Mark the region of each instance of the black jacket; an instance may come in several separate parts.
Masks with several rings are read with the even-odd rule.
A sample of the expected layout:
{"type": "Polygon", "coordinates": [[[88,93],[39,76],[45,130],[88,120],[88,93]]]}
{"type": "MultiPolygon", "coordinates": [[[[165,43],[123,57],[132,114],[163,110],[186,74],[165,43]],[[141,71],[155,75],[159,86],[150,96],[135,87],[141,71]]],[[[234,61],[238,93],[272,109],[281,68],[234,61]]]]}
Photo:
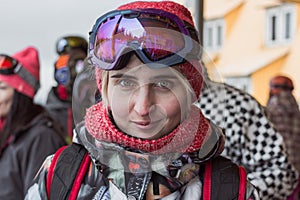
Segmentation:
{"type": "Polygon", "coordinates": [[[54,91],[57,88],[53,87],[50,91],[46,102],[45,107],[47,109],[51,116],[60,127],[62,130],[61,134],[64,139],[69,143],[71,142],[72,138],[72,132],[75,126],[74,124],[72,110],[72,103],[67,101],[63,101],[58,98],[54,91]]]}
{"type": "Polygon", "coordinates": [[[47,112],[43,112],[37,116],[26,126],[19,132],[14,135],[16,135],[4,150],[0,153],[0,167],[1,171],[0,176],[0,200],[14,200],[23,199],[27,190],[32,183],[34,177],[40,168],[43,162],[47,156],[52,154],[60,147],[66,144],[58,132],[60,130],[55,128],[55,125],[47,112]]]}

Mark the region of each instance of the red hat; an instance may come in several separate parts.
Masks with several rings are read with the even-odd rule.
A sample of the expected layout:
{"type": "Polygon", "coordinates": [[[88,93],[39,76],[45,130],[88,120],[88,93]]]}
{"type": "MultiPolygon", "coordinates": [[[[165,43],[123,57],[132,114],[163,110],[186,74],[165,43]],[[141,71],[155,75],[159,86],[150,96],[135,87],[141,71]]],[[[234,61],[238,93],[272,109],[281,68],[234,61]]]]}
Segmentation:
{"type": "MultiPolygon", "coordinates": [[[[192,16],[190,12],[187,8],[180,4],[176,3],[172,1],[136,1],[126,4],[122,5],[117,8],[117,10],[138,9],[159,9],[176,15],[182,20],[188,23],[195,28],[192,16]]],[[[183,73],[188,80],[194,91],[197,97],[198,99],[199,97],[201,92],[203,81],[203,77],[201,64],[198,60],[194,60],[190,61],[188,62],[180,65],[180,72],[183,73]]],[[[98,79],[98,87],[101,91],[101,72],[99,73],[98,71],[97,81],[98,79]]]]}
{"type": "Polygon", "coordinates": [[[146,1],[136,1],[126,4],[122,5],[117,8],[117,10],[138,9],[159,9],[176,15],[182,20],[187,22],[191,25],[194,26],[194,24],[192,16],[190,12],[187,8],[180,4],[176,3],[172,1],[150,1],[152,2],[146,1]]]}
{"type": "Polygon", "coordinates": [[[276,95],[278,94],[282,91],[293,91],[294,87],[293,82],[289,77],[281,75],[278,75],[272,78],[271,77],[270,84],[270,94],[272,95],[276,95]]]}
{"type": "Polygon", "coordinates": [[[28,47],[16,53],[12,56],[15,59],[22,65],[23,69],[21,69],[22,73],[17,73],[12,75],[8,75],[0,74],[0,80],[6,83],[12,87],[17,91],[29,97],[34,98],[34,96],[39,88],[40,65],[39,60],[38,51],[36,48],[32,47],[28,47]]]}

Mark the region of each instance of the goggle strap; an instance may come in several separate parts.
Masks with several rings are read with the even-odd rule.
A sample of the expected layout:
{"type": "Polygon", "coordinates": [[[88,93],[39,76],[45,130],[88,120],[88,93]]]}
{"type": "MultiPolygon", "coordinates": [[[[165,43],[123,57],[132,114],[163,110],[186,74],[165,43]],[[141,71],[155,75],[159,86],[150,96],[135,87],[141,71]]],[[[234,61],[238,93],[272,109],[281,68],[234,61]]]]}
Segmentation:
{"type": "Polygon", "coordinates": [[[14,70],[15,74],[17,74],[30,85],[35,89],[38,90],[40,88],[40,84],[38,80],[36,80],[34,76],[30,73],[19,63],[14,70]]]}

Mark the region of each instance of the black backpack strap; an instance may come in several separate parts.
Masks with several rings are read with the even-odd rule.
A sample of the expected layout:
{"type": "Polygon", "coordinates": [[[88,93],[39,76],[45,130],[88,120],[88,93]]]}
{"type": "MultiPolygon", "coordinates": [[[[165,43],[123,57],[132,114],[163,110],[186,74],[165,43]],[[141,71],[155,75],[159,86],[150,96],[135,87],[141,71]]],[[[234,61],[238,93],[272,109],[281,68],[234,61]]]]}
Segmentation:
{"type": "Polygon", "coordinates": [[[245,200],[246,194],[246,187],[247,183],[246,172],[244,168],[235,164],[230,160],[221,156],[208,162],[205,166],[203,177],[203,200],[215,200],[219,199],[228,200],[245,200]]]}
{"type": "Polygon", "coordinates": [[[83,146],[78,144],[73,143],[70,145],[62,148],[58,150],[55,154],[51,163],[47,177],[47,187],[48,199],[52,200],[63,199],[76,199],[82,180],[84,177],[90,163],[90,158],[86,150],[83,146]]]}
{"type": "Polygon", "coordinates": [[[67,146],[63,146],[57,150],[54,155],[51,162],[48,172],[46,179],[46,190],[48,199],[50,199],[50,190],[55,167],[57,162],[57,160],[59,157],[61,153],[67,146]]]}

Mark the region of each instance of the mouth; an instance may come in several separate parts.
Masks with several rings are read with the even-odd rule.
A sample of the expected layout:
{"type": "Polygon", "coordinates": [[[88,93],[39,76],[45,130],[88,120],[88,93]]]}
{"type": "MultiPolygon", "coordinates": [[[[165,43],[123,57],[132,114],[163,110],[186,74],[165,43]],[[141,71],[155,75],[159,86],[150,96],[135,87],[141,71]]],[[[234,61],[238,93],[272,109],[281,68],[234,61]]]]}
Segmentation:
{"type": "Polygon", "coordinates": [[[132,122],[139,126],[147,126],[151,124],[151,121],[134,121],[132,122]]]}
{"type": "Polygon", "coordinates": [[[149,120],[135,120],[131,121],[132,126],[131,124],[130,128],[132,128],[131,132],[137,137],[143,138],[146,139],[153,139],[158,138],[161,131],[162,131],[165,124],[165,120],[161,119],[158,120],[153,121],[149,120]]]}
{"type": "Polygon", "coordinates": [[[158,124],[162,121],[160,120],[153,121],[149,120],[143,120],[145,121],[141,120],[143,121],[132,121],[132,123],[136,125],[138,128],[143,129],[150,129],[157,128],[158,124]]]}

